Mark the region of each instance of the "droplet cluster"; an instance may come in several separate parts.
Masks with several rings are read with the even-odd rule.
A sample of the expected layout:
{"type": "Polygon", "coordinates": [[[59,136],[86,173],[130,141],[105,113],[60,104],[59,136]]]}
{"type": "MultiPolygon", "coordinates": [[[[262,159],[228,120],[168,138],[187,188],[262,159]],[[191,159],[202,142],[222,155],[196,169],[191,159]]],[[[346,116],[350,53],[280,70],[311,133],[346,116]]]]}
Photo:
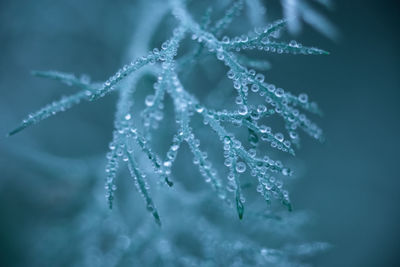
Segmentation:
{"type": "Polygon", "coordinates": [[[283,165],[281,161],[262,155],[258,145],[260,141],[267,142],[272,148],[295,155],[293,144],[299,145],[299,130],[316,139],[323,140],[322,130],[306,116],[305,111],[317,114],[321,113],[316,103],[311,101],[306,93],[295,95],[273,84],[265,82],[269,78],[259,71],[269,68],[269,62],[247,57],[237,52],[254,49],[281,54],[283,53],[313,55],[328,53],[320,49],[305,46],[294,40],[283,42],[277,40],[286,21],[280,20],[248,34],[232,37],[225,36],[220,38],[222,32],[243,7],[243,1],[235,1],[222,18],[212,25],[210,10],[201,26],[195,22],[182,3],[177,0],[172,2],[173,14],[179,22],[179,26],[173,30],[172,37],[161,45],[160,49],[155,48],[143,56],[124,66],[103,83],[92,83],[88,75],[83,75],[78,78],[72,74],[57,72],[36,72],[35,75],[59,81],[70,86],[77,86],[82,90],[77,93],[60,99],[29,115],[10,135],[18,132],[27,127],[78,104],[83,100],[92,101],[118,90],[120,96],[118,101],[114,124],[113,136],[107,155],[105,190],[108,203],[112,207],[116,185],[116,177],[121,161],[128,166],[136,188],[145,200],[147,209],[153,216],[158,224],[161,224],[159,216],[149,192],[149,186],[145,172],[141,170],[135,159],[139,153],[146,155],[160,181],[172,186],[170,179],[171,171],[179,149],[182,143],[187,143],[193,155],[193,164],[197,166],[205,180],[217,193],[220,198],[228,201],[228,195],[233,193],[239,218],[243,216],[245,199],[240,183],[240,175],[251,174],[257,182],[257,190],[267,202],[277,199],[291,210],[291,206],[288,192],[284,189],[282,180],[276,177],[292,175],[292,171],[283,165]],[[178,76],[184,67],[182,61],[191,65],[202,58],[202,48],[213,55],[228,67],[227,76],[237,94],[235,101],[236,106],[230,111],[209,109],[185,89],[178,76]],[[205,126],[211,128],[219,137],[223,150],[223,163],[229,170],[226,183],[221,180],[206,151],[200,150],[200,140],[196,137],[191,124],[191,116],[200,116],[205,126]],[[152,148],[151,131],[158,128],[159,123],[164,119],[164,100],[166,95],[170,96],[173,102],[178,129],[165,156],[161,158],[152,148]],[[153,87],[154,91],[148,92],[144,100],[145,108],[139,115],[132,112],[132,96],[140,71],[146,65],[156,74],[157,80],[153,87]],[[199,43],[199,49],[185,61],[176,60],[179,46],[187,31],[190,35],[191,40],[199,43]],[[282,117],[286,129],[286,133],[275,131],[260,120],[273,115],[282,117]],[[248,148],[233,134],[226,130],[225,123],[247,129],[248,148]],[[253,106],[249,94],[259,95],[262,101],[253,106]],[[137,127],[137,122],[141,122],[141,127],[137,127]],[[120,81],[129,81],[128,85],[120,81]]]}

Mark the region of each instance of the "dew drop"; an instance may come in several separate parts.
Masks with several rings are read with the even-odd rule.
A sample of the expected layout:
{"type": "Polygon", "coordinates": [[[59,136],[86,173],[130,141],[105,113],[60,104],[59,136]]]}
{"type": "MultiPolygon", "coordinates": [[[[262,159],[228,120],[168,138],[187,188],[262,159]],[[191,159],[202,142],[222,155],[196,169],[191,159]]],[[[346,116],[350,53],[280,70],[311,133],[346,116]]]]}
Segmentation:
{"type": "Polygon", "coordinates": [[[171,161],[166,161],[163,163],[164,167],[169,167],[167,168],[171,167],[172,164],[171,161]]]}
{"type": "Polygon", "coordinates": [[[235,75],[233,71],[234,70],[229,70],[227,74],[227,75],[229,79],[233,79],[235,75]]]}
{"type": "Polygon", "coordinates": [[[281,88],[277,88],[275,92],[275,95],[278,97],[282,97],[284,94],[284,90],[281,88]]]}
{"type": "Polygon", "coordinates": [[[289,46],[293,47],[297,47],[298,45],[296,41],[295,40],[291,40],[289,44],[289,46]]]}
{"type": "Polygon", "coordinates": [[[248,113],[248,109],[247,106],[243,105],[241,105],[238,110],[238,112],[239,114],[244,116],[245,115],[248,113]]]}
{"type": "Polygon", "coordinates": [[[109,145],[109,149],[112,150],[114,150],[116,147],[114,143],[110,143],[109,145]]]}
{"type": "Polygon", "coordinates": [[[282,169],[282,173],[284,176],[288,176],[290,172],[289,169],[285,168],[282,169]]]}
{"type": "Polygon", "coordinates": [[[307,94],[303,93],[298,96],[298,100],[302,103],[306,103],[308,101],[308,97],[307,94]]]}
{"type": "Polygon", "coordinates": [[[230,167],[232,164],[232,160],[229,158],[228,158],[224,161],[224,165],[228,167],[230,167]]]}
{"type": "Polygon", "coordinates": [[[145,105],[149,107],[154,105],[154,99],[155,101],[154,97],[155,99],[154,95],[148,95],[147,97],[146,95],[145,101],[145,105]]]}
{"type": "Polygon", "coordinates": [[[267,109],[265,105],[258,105],[257,110],[258,113],[261,113],[266,112],[267,109]]]}
{"type": "Polygon", "coordinates": [[[289,133],[290,137],[290,138],[294,139],[298,138],[298,134],[296,132],[292,131],[289,133]]]}
{"type": "Polygon", "coordinates": [[[246,171],[246,166],[244,162],[238,162],[236,165],[236,170],[238,173],[242,173],[246,171]]]}
{"type": "Polygon", "coordinates": [[[251,87],[251,91],[254,92],[258,92],[259,90],[259,86],[257,84],[253,84],[251,87]]]}
{"type": "Polygon", "coordinates": [[[162,49],[165,50],[167,49],[168,45],[167,41],[166,43],[165,41],[161,46],[162,49]]]}
{"type": "Polygon", "coordinates": [[[255,76],[255,79],[259,82],[263,82],[264,80],[264,75],[259,73],[255,76]]]}
{"type": "Polygon", "coordinates": [[[279,141],[280,142],[282,142],[284,139],[284,137],[282,133],[276,133],[275,135],[275,139],[279,141]]]}
{"type": "Polygon", "coordinates": [[[202,106],[197,104],[195,107],[196,112],[198,113],[202,113],[204,111],[204,107],[202,107],[202,106]]]}
{"type": "Polygon", "coordinates": [[[261,133],[270,133],[271,132],[271,128],[267,126],[263,125],[262,126],[261,124],[259,128],[261,133]]]}

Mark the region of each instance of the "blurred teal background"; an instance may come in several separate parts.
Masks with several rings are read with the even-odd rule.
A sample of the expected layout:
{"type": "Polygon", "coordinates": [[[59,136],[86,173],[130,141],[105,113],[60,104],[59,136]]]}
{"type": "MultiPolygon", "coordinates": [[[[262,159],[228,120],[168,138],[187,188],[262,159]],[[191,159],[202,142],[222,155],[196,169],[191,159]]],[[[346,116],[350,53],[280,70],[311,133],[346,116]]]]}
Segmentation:
{"type": "MultiPolygon", "coordinates": [[[[302,230],[312,238],[332,243],[333,248],[311,259],[315,266],[399,266],[400,231],[399,227],[400,179],[398,170],[400,95],[399,15],[400,5],[395,1],[342,1],[335,1],[334,10],[325,13],[341,33],[337,40],[328,39],[306,25],[298,39],[331,52],[329,56],[314,57],[292,56],[270,56],[272,67],[266,78],[293,92],[305,91],[324,110],[325,116],[317,121],[326,133],[327,141],[322,145],[303,138],[303,148],[296,154],[303,167],[302,177],[291,190],[291,196],[295,209],[312,211],[314,222],[302,230]]],[[[65,225],[76,209],[84,205],[81,200],[91,182],[73,184],[82,172],[102,178],[103,161],[97,166],[84,163],[90,159],[105,155],[111,135],[115,95],[91,104],[83,104],[10,138],[3,137],[27,114],[56,99],[62,94],[68,94],[71,89],[53,82],[31,77],[29,71],[51,69],[80,74],[87,73],[95,80],[102,80],[116,71],[120,66],[135,23],[135,1],[78,0],[60,1],[4,1],[0,1],[0,135],[0,225],[0,266],[30,266],[31,257],[41,257],[29,253],[44,225],[65,225]],[[56,178],[61,173],[69,179],[56,178]],[[62,158],[65,165],[59,163],[58,158],[62,158]]]]}

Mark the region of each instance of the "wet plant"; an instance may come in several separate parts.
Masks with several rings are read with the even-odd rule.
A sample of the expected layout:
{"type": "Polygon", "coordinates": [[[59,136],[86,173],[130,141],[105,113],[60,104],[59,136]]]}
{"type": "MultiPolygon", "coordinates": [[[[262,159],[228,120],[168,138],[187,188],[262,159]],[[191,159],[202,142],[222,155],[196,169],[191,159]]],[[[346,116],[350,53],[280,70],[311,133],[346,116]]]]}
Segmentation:
{"type": "MultiPolygon", "coordinates": [[[[304,56],[327,55],[327,51],[292,40],[284,40],[283,33],[287,28],[295,33],[299,24],[298,17],[290,18],[296,7],[301,7],[298,12],[306,16],[306,1],[298,1],[298,6],[286,0],[286,18],[255,28],[247,33],[230,36],[226,33],[232,23],[246,8],[257,25],[262,20],[262,12],[257,15],[260,2],[237,0],[230,2],[221,18],[214,19],[212,6],[203,11],[200,19],[196,19],[188,7],[192,1],[173,0],[157,2],[156,14],[143,23],[147,27],[137,31],[128,57],[133,59],[105,81],[93,83],[88,75],[77,76],[73,74],[56,71],[35,71],[32,75],[54,80],[79,89],[76,93],[63,97],[28,115],[9,135],[13,135],[48,118],[84,102],[92,102],[116,92],[118,96],[114,121],[114,128],[106,157],[105,194],[109,207],[113,208],[116,196],[118,171],[122,165],[127,165],[136,190],[143,198],[147,210],[153,217],[156,223],[161,226],[161,218],[169,219],[169,215],[159,211],[158,204],[152,194],[149,179],[155,179],[158,185],[168,192],[177,187],[182,189],[173,169],[179,152],[185,147],[191,152],[193,159],[189,162],[197,167],[201,175],[218,197],[220,202],[204,197],[208,201],[225,209],[235,209],[240,221],[247,213],[253,218],[261,217],[250,210],[245,212],[245,205],[249,187],[260,195],[269,208],[274,202],[282,204],[288,211],[292,210],[289,193],[284,184],[284,179],[293,175],[293,171],[276,155],[285,153],[292,158],[300,147],[300,136],[304,134],[318,141],[324,140],[322,131],[310,116],[323,114],[318,106],[306,93],[294,94],[276,84],[267,81],[265,74],[272,64],[259,54],[293,55],[304,56]],[[230,102],[223,105],[214,105],[198,96],[190,77],[196,74],[196,66],[206,64],[208,68],[224,68],[225,74],[217,79],[230,82],[219,87],[203,89],[215,94],[222,92],[230,102]],[[148,46],[164,16],[169,16],[172,21],[168,39],[162,42],[159,47],[148,50],[148,46]],[[174,117],[174,132],[164,153],[159,153],[154,141],[167,136],[158,128],[166,118],[174,117]],[[143,77],[151,77],[155,81],[152,87],[146,87],[143,109],[135,108],[135,94],[143,77]],[[222,153],[203,149],[200,128],[217,140],[222,153]],[[279,120],[283,125],[282,130],[276,130],[271,120],[279,120]],[[223,165],[212,161],[211,154],[219,154],[223,165]],[[172,103],[172,110],[167,110],[168,98],[172,103]],[[209,63],[211,57],[215,62],[209,63]]],[[[260,247],[249,238],[240,237],[241,242],[231,241],[219,245],[224,238],[216,227],[206,220],[197,220],[186,207],[181,209],[189,214],[185,222],[200,232],[208,233],[201,241],[212,262],[216,263],[219,254],[228,249],[233,256],[222,265],[233,265],[237,256],[248,264],[257,265],[268,263],[290,264],[296,256],[323,250],[328,246],[324,243],[316,243],[300,246],[288,246],[279,250],[260,247]],[[248,254],[242,257],[240,253],[248,254]]],[[[153,241],[152,230],[142,225],[149,238],[153,241]]],[[[207,263],[190,258],[191,265],[207,263]]],[[[196,197],[193,210],[204,200],[196,197]]],[[[180,192],[186,199],[190,199],[189,194],[180,192]]],[[[176,261],[163,259],[175,266],[176,261]]],[[[275,218],[272,211],[267,215],[275,218]]],[[[279,215],[277,220],[286,217],[279,215]]],[[[99,229],[95,234],[104,230],[99,229]]]]}

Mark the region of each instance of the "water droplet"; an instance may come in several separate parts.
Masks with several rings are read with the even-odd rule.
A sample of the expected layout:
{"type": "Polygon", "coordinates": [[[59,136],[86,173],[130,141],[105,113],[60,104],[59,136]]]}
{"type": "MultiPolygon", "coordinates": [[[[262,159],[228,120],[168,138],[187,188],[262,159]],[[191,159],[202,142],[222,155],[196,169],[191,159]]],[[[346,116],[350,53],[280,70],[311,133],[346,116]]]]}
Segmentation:
{"type": "Polygon", "coordinates": [[[229,43],[230,40],[229,37],[225,36],[222,38],[222,42],[225,43],[229,43]]]}
{"type": "Polygon", "coordinates": [[[237,149],[241,148],[241,142],[238,140],[234,140],[233,143],[234,148],[237,149]]]}
{"type": "Polygon", "coordinates": [[[271,190],[272,188],[272,184],[271,183],[267,183],[266,182],[265,187],[267,190],[271,190]]]}
{"type": "Polygon", "coordinates": [[[224,165],[228,167],[230,167],[232,164],[232,160],[229,158],[228,158],[224,161],[224,165]]]}
{"type": "Polygon", "coordinates": [[[289,175],[290,171],[289,169],[285,168],[282,169],[282,174],[285,176],[289,175]]]}
{"type": "Polygon", "coordinates": [[[248,113],[248,109],[247,106],[243,105],[241,105],[238,110],[238,112],[239,114],[244,116],[245,115],[248,113]]]}
{"type": "Polygon", "coordinates": [[[246,171],[246,166],[244,162],[237,162],[236,166],[236,170],[238,173],[242,173],[246,171]]]}
{"type": "Polygon", "coordinates": [[[298,45],[296,41],[295,40],[291,40],[289,43],[289,46],[293,47],[297,47],[298,45]]]}
{"type": "Polygon", "coordinates": [[[256,84],[252,84],[251,89],[252,92],[258,92],[259,90],[259,86],[256,84]]]}
{"type": "Polygon", "coordinates": [[[266,112],[267,109],[265,105],[258,105],[257,110],[258,113],[261,113],[266,112]]]}
{"type": "Polygon", "coordinates": [[[290,137],[290,138],[295,139],[299,138],[298,137],[298,136],[297,132],[292,131],[289,133],[290,137]]]}
{"type": "Polygon", "coordinates": [[[269,133],[271,132],[271,128],[267,126],[263,125],[260,125],[259,128],[261,133],[269,133]]]}
{"type": "Polygon", "coordinates": [[[169,168],[169,166],[170,168],[172,164],[171,161],[165,161],[163,164],[164,166],[169,168]]]}
{"type": "Polygon", "coordinates": [[[306,103],[308,101],[308,97],[307,94],[303,93],[298,96],[298,100],[302,103],[306,103]]]}
{"type": "Polygon", "coordinates": [[[227,74],[227,75],[229,79],[233,79],[235,75],[233,71],[234,70],[229,70],[227,74]]]}
{"type": "Polygon", "coordinates": [[[230,141],[229,137],[224,137],[224,141],[223,139],[224,143],[225,144],[230,144],[231,141],[230,141]]]}
{"type": "Polygon", "coordinates": [[[197,147],[201,146],[200,145],[200,140],[199,139],[195,139],[194,141],[194,145],[197,147]]]}
{"type": "Polygon", "coordinates": [[[284,138],[282,133],[276,133],[275,135],[275,139],[279,141],[280,142],[282,142],[284,138]]]}
{"type": "Polygon", "coordinates": [[[261,185],[258,185],[256,189],[257,192],[260,193],[264,190],[263,189],[261,185]]]}
{"type": "Polygon", "coordinates": [[[236,81],[233,83],[234,88],[238,90],[239,88],[240,90],[241,86],[240,82],[236,81]]]}
{"type": "Polygon", "coordinates": [[[204,111],[204,107],[200,105],[197,104],[195,107],[196,112],[201,113],[204,111]]]}
{"type": "Polygon", "coordinates": [[[146,95],[145,101],[145,105],[149,107],[154,105],[154,101],[155,99],[154,95],[148,95],[147,97],[146,95]]]}
{"type": "Polygon", "coordinates": [[[166,43],[165,41],[161,46],[162,49],[165,50],[167,49],[168,45],[167,41],[166,43]]]}
{"type": "Polygon", "coordinates": [[[255,77],[255,79],[259,82],[263,82],[264,80],[264,75],[260,73],[258,73],[255,77]]]}
{"type": "Polygon", "coordinates": [[[116,147],[114,143],[110,143],[109,145],[109,149],[112,150],[114,150],[116,147]]]}
{"type": "Polygon", "coordinates": [[[282,97],[284,94],[284,90],[281,88],[277,88],[275,92],[275,95],[278,97],[282,97]]]}
{"type": "Polygon", "coordinates": [[[267,86],[268,91],[270,92],[274,92],[276,88],[275,85],[271,84],[267,86]]]}

